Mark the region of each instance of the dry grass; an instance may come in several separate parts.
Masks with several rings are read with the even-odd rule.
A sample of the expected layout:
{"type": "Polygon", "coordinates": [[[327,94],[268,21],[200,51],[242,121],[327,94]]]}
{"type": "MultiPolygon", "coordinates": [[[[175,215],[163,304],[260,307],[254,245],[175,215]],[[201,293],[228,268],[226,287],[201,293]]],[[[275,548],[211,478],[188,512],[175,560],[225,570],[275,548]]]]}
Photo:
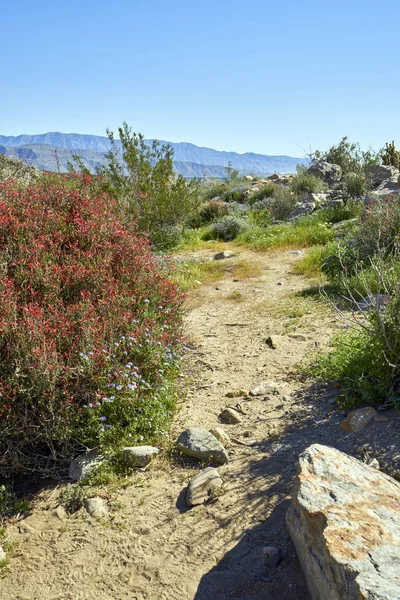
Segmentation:
{"type": "Polygon", "coordinates": [[[253,277],[257,277],[262,274],[262,270],[259,264],[243,259],[236,262],[233,258],[221,261],[216,261],[200,262],[192,260],[178,264],[175,276],[175,280],[182,289],[186,291],[193,289],[202,285],[207,285],[222,279],[227,275],[234,278],[242,280],[253,277]]]}
{"type": "Polygon", "coordinates": [[[237,302],[242,302],[245,300],[245,296],[239,291],[237,290],[232,292],[226,296],[225,297],[226,300],[237,302]]]}

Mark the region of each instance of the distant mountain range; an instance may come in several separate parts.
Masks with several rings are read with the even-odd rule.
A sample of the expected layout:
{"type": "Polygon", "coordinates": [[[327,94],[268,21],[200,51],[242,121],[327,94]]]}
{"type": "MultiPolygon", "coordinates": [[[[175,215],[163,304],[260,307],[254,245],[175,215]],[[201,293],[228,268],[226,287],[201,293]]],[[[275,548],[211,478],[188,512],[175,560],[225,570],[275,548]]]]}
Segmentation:
{"type": "MultiPolygon", "coordinates": [[[[105,154],[110,148],[110,142],[107,137],[81,134],[65,134],[57,132],[50,132],[45,134],[10,136],[0,136],[0,153],[18,158],[27,163],[35,165],[41,169],[56,171],[59,167],[62,171],[66,171],[68,161],[72,161],[72,155],[79,154],[88,168],[93,171],[99,166],[105,164],[105,154]]],[[[251,153],[240,154],[233,152],[219,151],[184,142],[176,143],[167,142],[174,148],[174,167],[177,172],[188,178],[199,177],[209,177],[222,178],[226,176],[226,168],[229,163],[242,174],[268,175],[274,173],[294,173],[298,164],[308,164],[308,159],[285,156],[266,155],[251,153]]]]}

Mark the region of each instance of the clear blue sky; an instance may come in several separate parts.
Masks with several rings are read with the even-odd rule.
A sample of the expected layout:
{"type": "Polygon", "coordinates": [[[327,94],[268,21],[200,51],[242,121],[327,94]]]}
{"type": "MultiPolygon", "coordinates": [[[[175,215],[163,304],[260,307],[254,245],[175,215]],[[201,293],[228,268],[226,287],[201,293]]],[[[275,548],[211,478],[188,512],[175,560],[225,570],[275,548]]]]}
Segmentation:
{"type": "Polygon", "coordinates": [[[1,5],[0,106],[0,135],[56,131],[105,135],[106,126],[115,130],[124,120],[146,136],[172,141],[186,141],[218,149],[302,156],[309,147],[325,149],[344,135],[378,149],[393,138],[400,146],[400,45],[399,40],[400,0],[285,0],[254,0],[148,1],[126,0],[36,0],[5,0],[1,5]]]}

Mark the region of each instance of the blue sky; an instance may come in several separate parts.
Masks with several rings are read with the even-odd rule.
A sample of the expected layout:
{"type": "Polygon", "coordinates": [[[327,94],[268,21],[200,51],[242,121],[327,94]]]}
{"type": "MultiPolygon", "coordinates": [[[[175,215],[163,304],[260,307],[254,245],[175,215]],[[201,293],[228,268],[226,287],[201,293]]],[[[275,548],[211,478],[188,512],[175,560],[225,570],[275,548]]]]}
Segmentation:
{"type": "Polygon", "coordinates": [[[224,0],[181,1],[89,0],[58,2],[51,0],[4,0],[1,10],[2,18],[0,69],[0,135],[57,131],[105,135],[106,126],[115,130],[124,120],[146,136],[172,141],[185,141],[218,149],[302,156],[310,149],[326,148],[346,135],[365,146],[379,148],[393,139],[400,145],[400,47],[398,35],[400,4],[397,0],[338,0],[329,3],[322,0],[250,1],[224,0]]]}

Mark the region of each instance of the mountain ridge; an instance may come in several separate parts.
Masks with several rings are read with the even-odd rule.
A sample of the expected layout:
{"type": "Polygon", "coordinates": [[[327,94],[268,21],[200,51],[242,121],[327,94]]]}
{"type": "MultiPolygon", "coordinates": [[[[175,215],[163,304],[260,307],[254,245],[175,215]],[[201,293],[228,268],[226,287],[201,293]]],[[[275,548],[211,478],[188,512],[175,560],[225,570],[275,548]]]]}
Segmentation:
{"type": "MultiPolygon", "coordinates": [[[[168,142],[160,140],[161,144],[170,144],[174,151],[174,164],[176,171],[187,177],[198,176],[224,177],[229,163],[242,174],[250,173],[266,175],[275,172],[287,173],[295,171],[298,164],[308,164],[308,159],[283,155],[264,155],[251,152],[241,153],[215,150],[211,148],[197,146],[188,142],[168,142]]],[[[66,170],[66,163],[71,160],[73,154],[80,154],[86,164],[91,170],[107,161],[104,156],[111,146],[110,140],[106,137],[87,134],[67,134],[59,132],[48,132],[43,134],[8,136],[0,135],[0,152],[28,161],[43,169],[54,170],[54,161],[49,156],[57,149],[57,154],[62,152],[69,158],[61,161],[62,170],[66,170]]],[[[146,140],[147,144],[153,140],[146,140]]]]}

